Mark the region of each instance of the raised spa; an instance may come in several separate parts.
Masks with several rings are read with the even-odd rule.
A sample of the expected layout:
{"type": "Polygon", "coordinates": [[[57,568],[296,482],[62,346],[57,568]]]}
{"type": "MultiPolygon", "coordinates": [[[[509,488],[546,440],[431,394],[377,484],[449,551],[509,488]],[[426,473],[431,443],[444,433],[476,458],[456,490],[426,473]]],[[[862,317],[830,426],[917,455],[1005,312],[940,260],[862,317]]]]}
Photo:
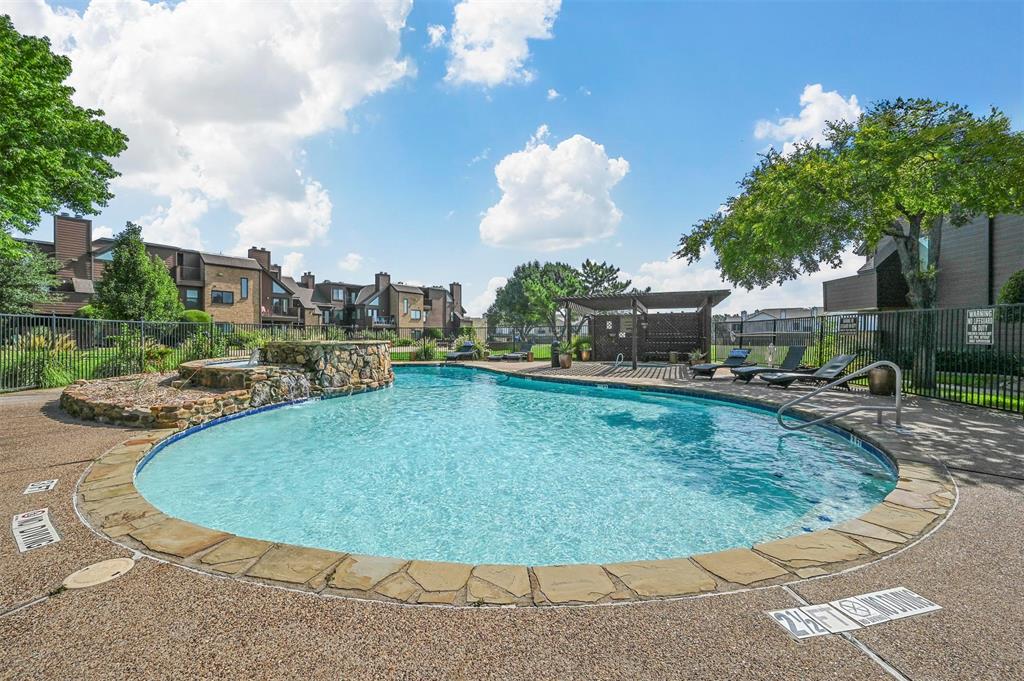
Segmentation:
{"type": "Polygon", "coordinates": [[[565,564],[664,558],[710,552],[818,529],[862,514],[883,499],[897,481],[890,463],[845,438],[824,430],[785,433],[767,411],[720,402],[660,393],[528,380],[460,367],[400,367],[394,387],[343,399],[322,400],[278,408],[207,427],[161,448],[138,473],[137,488],[150,502],[169,515],[243,536],[364,554],[473,563],[565,564]]]}

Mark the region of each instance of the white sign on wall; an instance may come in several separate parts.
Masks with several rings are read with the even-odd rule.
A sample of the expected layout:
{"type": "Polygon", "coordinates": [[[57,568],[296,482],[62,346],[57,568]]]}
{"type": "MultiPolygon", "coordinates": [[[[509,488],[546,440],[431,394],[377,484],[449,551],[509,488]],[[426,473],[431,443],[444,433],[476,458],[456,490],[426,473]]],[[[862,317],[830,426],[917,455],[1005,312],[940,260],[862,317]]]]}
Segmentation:
{"type": "Polygon", "coordinates": [[[966,344],[971,345],[992,345],[994,333],[994,310],[990,308],[985,308],[981,309],[971,309],[967,310],[966,326],[966,344]]]}

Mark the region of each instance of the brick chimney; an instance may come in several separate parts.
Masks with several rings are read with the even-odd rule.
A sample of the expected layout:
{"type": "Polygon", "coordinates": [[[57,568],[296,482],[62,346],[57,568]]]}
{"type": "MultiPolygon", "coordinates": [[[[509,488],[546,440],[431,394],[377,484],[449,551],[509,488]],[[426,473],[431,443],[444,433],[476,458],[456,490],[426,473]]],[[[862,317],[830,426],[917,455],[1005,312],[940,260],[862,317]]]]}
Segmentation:
{"type": "Polygon", "coordinates": [[[462,302],[462,285],[458,282],[453,282],[448,286],[453,300],[453,307],[456,314],[461,314],[462,302]]]}
{"type": "Polygon", "coordinates": [[[269,250],[253,246],[248,251],[248,257],[258,262],[264,270],[271,271],[271,254],[269,250]]]}
{"type": "Polygon", "coordinates": [[[82,257],[91,252],[92,228],[92,221],[81,218],[63,214],[54,216],[54,257],[63,264],[82,257]]]}
{"type": "Polygon", "coordinates": [[[389,285],[391,281],[390,275],[385,272],[380,272],[375,275],[375,287],[378,292],[389,285]]]}
{"type": "Polygon", "coordinates": [[[312,272],[305,272],[301,277],[300,282],[301,286],[308,289],[313,289],[315,286],[315,278],[312,272]]]}
{"type": "Polygon", "coordinates": [[[269,270],[272,275],[277,279],[281,279],[282,273],[281,266],[277,264],[271,264],[269,270]]]}

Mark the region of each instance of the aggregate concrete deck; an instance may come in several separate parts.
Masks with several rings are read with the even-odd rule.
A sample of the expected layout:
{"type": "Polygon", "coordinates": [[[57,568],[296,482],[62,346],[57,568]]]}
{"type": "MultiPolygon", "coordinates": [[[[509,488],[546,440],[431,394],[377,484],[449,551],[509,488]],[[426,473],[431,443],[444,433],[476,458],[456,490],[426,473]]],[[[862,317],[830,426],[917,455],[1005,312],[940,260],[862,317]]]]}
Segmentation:
{"type": "MultiPolygon", "coordinates": [[[[960,489],[959,505],[940,529],[909,549],[851,572],[803,582],[791,590],[776,587],[682,600],[571,608],[462,609],[413,607],[302,594],[213,577],[144,558],[125,576],[95,588],[50,594],[68,573],[98,560],[131,554],[92,533],[75,517],[70,500],[74,483],[93,458],[134,434],[128,429],[71,421],[56,410],[56,390],[0,396],[0,505],[7,516],[48,505],[62,542],[19,555],[7,529],[0,544],[0,638],[4,643],[0,678],[220,677],[225,678],[585,678],[594,679],[681,678],[888,679],[891,673],[864,650],[839,637],[827,636],[796,643],[762,613],[799,604],[798,596],[814,603],[902,584],[941,604],[943,611],[860,630],[855,636],[907,679],[1024,679],[1024,453],[1024,424],[1019,417],[911,399],[905,417],[915,437],[928,438],[934,453],[949,464],[960,489]],[[56,490],[29,496],[20,494],[29,481],[60,477],[56,490]]],[[[665,378],[616,376],[614,382],[694,384],[682,375],[665,378]]],[[[737,393],[768,388],[737,386],[721,377],[702,389],[737,393]]],[[[551,372],[537,362],[506,367],[516,371],[551,372]]],[[[838,404],[856,397],[831,393],[824,400],[838,404]]],[[[798,394],[792,389],[773,396],[780,401],[798,394]]]]}

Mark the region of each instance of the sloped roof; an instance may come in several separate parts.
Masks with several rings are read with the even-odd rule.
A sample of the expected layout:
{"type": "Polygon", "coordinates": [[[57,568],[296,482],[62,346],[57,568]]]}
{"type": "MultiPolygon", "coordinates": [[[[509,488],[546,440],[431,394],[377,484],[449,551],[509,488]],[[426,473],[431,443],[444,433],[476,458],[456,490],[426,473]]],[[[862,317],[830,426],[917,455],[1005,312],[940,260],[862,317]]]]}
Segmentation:
{"type": "Polygon", "coordinates": [[[315,305],[313,301],[313,290],[301,286],[293,278],[284,276],[280,279],[286,287],[290,288],[302,307],[309,309],[315,309],[315,305]]]}
{"type": "Polygon", "coordinates": [[[704,305],[705,300],[710,300],[712,308],[730,295],[730,290],[720,289],[718,290],[706,290],[617,294],[613,295],[595,295],[560,298],[558,300],[585,314],[595,312],[616,312],[631,309],[634,300],[647,309],[680,309],[699,308],[704,305]]]}
{"type": "Polygon", "coordinates": [[[420,295],[424,294],[422,288],[403,284],[391,284],[397,291],[407,293],[420,295]]]}
{"type": "Polygon", "coordinates": [[[375,285],[367,285],[360,290],[357,296],[355,303],[357,305],[365,304],[367,301],[372,299],[374,296],[380,292],[376,289],[375,285]]]}
{"type": "Polygon", "coordinates": [[[261,270],[260,264],[255,260],[248,258],[228,256],[200,252],[200,256],[204,263],[217,266],[233,267],[242,269],[261,270]]]}

